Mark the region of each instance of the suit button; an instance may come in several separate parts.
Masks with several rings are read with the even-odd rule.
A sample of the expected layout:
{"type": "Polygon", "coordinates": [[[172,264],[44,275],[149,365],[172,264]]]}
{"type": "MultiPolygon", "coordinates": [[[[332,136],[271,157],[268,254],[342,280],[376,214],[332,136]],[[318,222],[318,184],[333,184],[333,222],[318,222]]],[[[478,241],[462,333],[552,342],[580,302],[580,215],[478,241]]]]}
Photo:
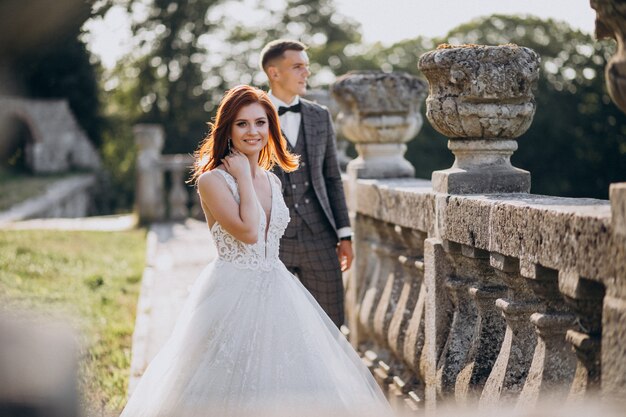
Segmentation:
{"type": "Polygon", "coordinates": [[[305,204],[308,204],[309,203],[309,199],[307,199],[309,198],[305,199],[305,204]]]}
{"type": "Polygon", "coordinates": [[[298,203],[297,203],[293,205],[295,206],[293,207],[298,208],[298,203]]]}
{"type": "Polygon", "coordinates": [[[307,181],[305,181],[305,186],[308,186],[309,184],[309,182],[307,181]]]}
{"type": "Polygon", "coordinates": [[[303,167],[306,166],[306,162],[302,162],[301,164],[303,167]]]}
{"type": "Polygon", "coordinates": [[[292,184],[292,189],[296,189],[296,184],[292,184]]]}

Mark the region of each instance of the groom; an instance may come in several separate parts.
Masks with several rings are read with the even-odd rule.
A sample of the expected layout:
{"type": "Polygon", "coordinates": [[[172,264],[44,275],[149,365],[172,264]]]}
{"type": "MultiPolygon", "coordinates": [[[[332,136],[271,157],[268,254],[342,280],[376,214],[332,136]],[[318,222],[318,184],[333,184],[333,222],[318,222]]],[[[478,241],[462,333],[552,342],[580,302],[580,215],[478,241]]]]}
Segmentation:
{"type": "Polygon", "coordinates": [[[275,40],[266,45],[261,52],[261,67],[268,77],[270,88],[269,96],[278,110],[282,131],[287,140],[290,151],[301,156],[299,170],[291,173],[275,170],[282,182],[284,198],[290,212],[291,220],[280,242],[280,258],[290,271],[299,278],[338,327],[344,323],[344,306],[342,272],[350,268],[353,257],[349,219],[336,152],[336,142],[330,114],[326,108],[300,97],[306,93],[306,83],[310,74],[308,57],[305,51],[306,46],[300,42],[287,40],[275,40]]]}

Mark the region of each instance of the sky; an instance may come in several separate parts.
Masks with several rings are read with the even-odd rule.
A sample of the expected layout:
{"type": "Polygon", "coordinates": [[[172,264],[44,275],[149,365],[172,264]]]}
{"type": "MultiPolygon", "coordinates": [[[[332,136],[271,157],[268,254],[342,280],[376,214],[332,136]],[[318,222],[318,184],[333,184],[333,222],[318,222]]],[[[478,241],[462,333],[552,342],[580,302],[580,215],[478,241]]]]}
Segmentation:
{"type": "MultiPolygon", "coordinates": [[[[380,42],[386,45],[419,36],[432,37],[442,36],[456,26],[478,17],[497,13],[504,14],[528,14],[543,18],[550,18],[567,22],[573,27],[588,33],[593,33],[595,14],[589,5],[589,0],[334,0],[338,12],[360,23],[364,42],[369,43],[380,42]]],[[[128,17],[122,9],[113,8],[104,20],[89,22],[86,26],[90,33],[87,38],[91,51],[100,57],[105,67],[112,68],[118,58],[130,49],[130,30],[128,17]]]]}
{"type": "Polygon", "coordinates": [[[474,18],[494,14],[529,14],[544,18],[551,18],[568,22],[570,26],[588,33],[594,32],[595,11],[589,6],[589,0],[334,0],[338,11],[362,24],[364,41],[369,43],[380,41],[387,44],[420,36],[433,37],[445,35],[449,30],[462,23],[468,22],[474,18]]]}

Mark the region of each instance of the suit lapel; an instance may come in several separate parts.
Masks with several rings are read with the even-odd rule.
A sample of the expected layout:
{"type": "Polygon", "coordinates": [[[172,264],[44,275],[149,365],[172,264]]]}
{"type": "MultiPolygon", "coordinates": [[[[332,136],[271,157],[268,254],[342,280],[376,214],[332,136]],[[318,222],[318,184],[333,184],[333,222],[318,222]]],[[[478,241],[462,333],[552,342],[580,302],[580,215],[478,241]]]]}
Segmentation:
{"type": "Polygon", "coordinates": [[[320,151],[319,141],[317,137],[318,133],[317,125],[318,121],[316,119],[317,115],[310,104],[308,102],[301,100],[302,108],[301,106],[302,120],[305,136],[305,142],[309,163],[317,165],[319,158],[319,149],[320,151]]]}

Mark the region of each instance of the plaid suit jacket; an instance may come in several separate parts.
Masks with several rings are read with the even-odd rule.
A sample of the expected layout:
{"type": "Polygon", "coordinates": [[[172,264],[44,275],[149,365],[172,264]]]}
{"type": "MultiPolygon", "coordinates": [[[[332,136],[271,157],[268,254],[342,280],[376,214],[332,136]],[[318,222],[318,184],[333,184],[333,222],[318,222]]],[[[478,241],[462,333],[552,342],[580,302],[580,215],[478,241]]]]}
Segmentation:
{"type": "MultiPolygon", "coordinates": [[[[307,155],[309,160],[309,165],[298,169],[308,169],[315,194],[324,212],[335,232],[340,228],[350,226],[349,218],[337,156],[335,133],[330,114],[326,108],[308,100],[300,98],[303,128],[305,135],[307,155]]],[[[275,173],[284,181],[282,170],[276,168],[275,173]]]]}

